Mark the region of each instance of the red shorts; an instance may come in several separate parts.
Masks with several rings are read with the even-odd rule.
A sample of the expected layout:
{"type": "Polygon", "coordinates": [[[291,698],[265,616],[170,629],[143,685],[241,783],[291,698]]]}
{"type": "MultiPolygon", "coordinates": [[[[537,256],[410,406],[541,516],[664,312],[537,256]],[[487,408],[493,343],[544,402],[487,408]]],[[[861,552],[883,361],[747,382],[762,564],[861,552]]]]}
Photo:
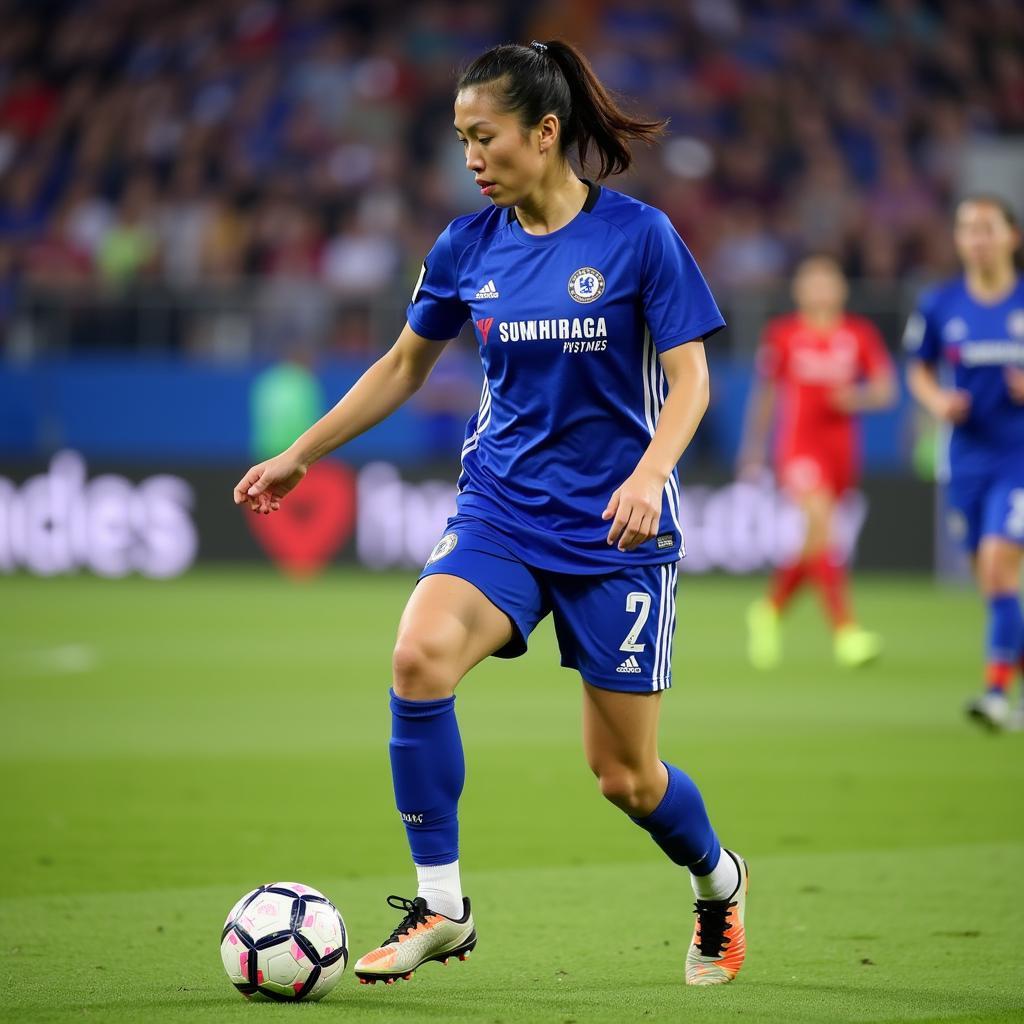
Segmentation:
{"type": "Polygon", "coordinates": [[[779,453],[776,469],[778,481],[783,489],[793,496],[799,496],[824,489],[838,498],[855,485],[859,476],[856,455],[847,449],[817,449],[805,448],[800,450],[790,450],[779,453]]]}

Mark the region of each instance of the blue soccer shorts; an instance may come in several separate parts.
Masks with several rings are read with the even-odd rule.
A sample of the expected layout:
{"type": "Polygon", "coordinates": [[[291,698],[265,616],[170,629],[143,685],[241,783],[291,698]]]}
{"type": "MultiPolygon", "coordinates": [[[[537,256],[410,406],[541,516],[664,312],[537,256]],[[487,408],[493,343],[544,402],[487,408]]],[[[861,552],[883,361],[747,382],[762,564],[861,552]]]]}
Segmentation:
{"type": "Polygon", "coordinates": [[[997,536],[1024,546],[1024,463],[984,473],[954,476],[947,489],[950,531],[960,540],[967,551],[974,554],[984,536],[997,536]]]}
{"type": "Polygon", "coordinates": [[[499,534],[478,519],[460,514],[450,519],[444,533],[418,579],[433,575],[454,575],[472,584],[512,620],[514,638],[495,655],[509,659],[524,654],[531,631],[551,612],[563,667],[577,670],[586,682],[604,689],[625,692],[649,692],[667,689],[671,684],[671,662],[676,613],[677,563],[639,565],[599,575],[576,575],[553,572],[529,566],[503,544],[499,534]]]}

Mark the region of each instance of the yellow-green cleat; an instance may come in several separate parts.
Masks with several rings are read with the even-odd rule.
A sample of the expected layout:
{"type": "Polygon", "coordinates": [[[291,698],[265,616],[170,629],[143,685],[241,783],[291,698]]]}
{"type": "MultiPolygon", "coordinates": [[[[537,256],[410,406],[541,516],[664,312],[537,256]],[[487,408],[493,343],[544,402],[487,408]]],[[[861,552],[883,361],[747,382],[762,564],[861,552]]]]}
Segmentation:
{"type": "Polygon", "coordinates": [[[865,630],[853,623],[849,623],[836,630],[834,638],[834,654],[836,662],[843,667],[856,668],[869,664],[880,656],[883,644],[880,635],[865,630]]]}
{"type": "Polygon", "coordinates": [[[780,663],[782,655],[781,618],[779,612],[770,601],[763,599],[753,603],[748,607],[746,617],[748,633],[747,642],[747,651],[750,662],[756,669],[767,670],[775,667],[780,663]]]}
{"type": "Polygon", "coordinates": [[[986,692],[979,697],[969,702],[965,710],[970,720],[991,731],[1020,731],[1015,720],[1014,711],[1020,716],[1022,709],[1012,709],[1005,694],[994,692],[986,692]]]}

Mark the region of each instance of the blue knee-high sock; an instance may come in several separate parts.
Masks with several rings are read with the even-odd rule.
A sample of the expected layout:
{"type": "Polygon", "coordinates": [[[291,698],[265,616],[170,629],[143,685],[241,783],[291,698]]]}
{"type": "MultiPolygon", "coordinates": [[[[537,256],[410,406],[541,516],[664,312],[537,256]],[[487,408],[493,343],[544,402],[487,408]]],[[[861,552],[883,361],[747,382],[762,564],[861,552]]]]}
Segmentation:
{"type": "Polygon", "coordinates": [[[462,744],[455,713],[455,697],[426,701],[409,701],[399,697],[391,690],[392,733],[389,747],[396,803],[405,825],[414,863],[418,865],[439,865],[451,863],[458,859],[458,826],[457,807],[465,779],[465,766],[462,744]]]}
{"type": "Polygon", "coordinates": [[[665,795],[654,811],[646,818],[631,818],[634,822],[647,831],[673,862],[688,867],[694,875],[708,875],[717,865],[721,850],[719,841],[710,823],[700,792],[692,779],[675,766],[663,761],[668,773],[668,785],[665,795]]]}
{"type": "Polygon", "coordinates": [[[989,597],[988,603],[987,660],[991,663],[1014,665],[1021,656],[1024,645],[1024,623],[1018,593],[1005,593],[989,597]]]}

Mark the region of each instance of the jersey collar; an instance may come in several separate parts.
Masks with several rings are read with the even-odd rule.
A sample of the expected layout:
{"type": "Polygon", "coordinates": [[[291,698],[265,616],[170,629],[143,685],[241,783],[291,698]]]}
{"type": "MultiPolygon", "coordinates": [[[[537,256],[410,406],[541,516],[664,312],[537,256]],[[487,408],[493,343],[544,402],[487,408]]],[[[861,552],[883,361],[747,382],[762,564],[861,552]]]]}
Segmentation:
{"type": "MultiPolygon", "coordinates": [[[[600,196],[601,190],[601,186],[586,178],[579,179],[588,186],[588,194],[580,213],[590,213],[594,208],[600,196]]],[[[506,225],[514,223],[519,223],[515,208],[514,206],[508,208],[506,219],[506,225]]]]}

